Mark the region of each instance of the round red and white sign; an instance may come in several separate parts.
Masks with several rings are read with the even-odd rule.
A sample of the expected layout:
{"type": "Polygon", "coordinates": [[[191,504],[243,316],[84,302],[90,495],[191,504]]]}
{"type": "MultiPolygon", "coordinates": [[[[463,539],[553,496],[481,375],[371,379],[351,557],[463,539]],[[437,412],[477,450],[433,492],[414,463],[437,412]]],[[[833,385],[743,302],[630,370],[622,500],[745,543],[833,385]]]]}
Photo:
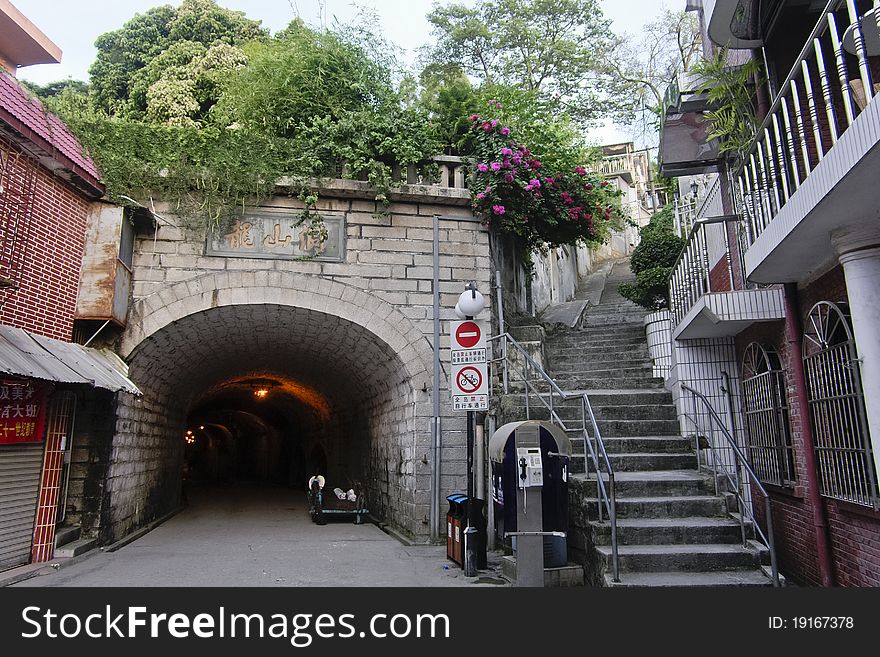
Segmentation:
{"type": "Polygon", "coordinates": [[[481,337],[481,330],[478,324],[467,321],[460,324],[457,329],[455,335],[455,341],[462,349],[469,349],[477,345],[481,337]]]}
{"type": "Polygon", "coordinates": [[[477,391],[482,386],[482,374],[477,368],[471,367],[466,367],[459,371],[457,379],[457,387],[465,394],[471,394],[477,391]]]}

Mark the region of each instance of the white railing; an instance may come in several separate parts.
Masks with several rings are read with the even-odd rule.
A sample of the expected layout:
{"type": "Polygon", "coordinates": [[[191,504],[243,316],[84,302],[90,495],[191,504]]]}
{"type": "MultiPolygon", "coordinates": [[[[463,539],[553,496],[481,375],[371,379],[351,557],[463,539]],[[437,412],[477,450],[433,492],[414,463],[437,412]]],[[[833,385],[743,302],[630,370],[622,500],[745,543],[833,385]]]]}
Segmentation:
{"type": "Polygon", "coordinates": [[[849,0],[830,0],[790,73],[781,86],[767,115],[743,157],[739,170],[734,177],[738,208],[747,223],[749,241],[753,242],[767,227],[869,103],[875,102],[880,87],[873,79],[865,38],[866,30],[880,31],[880,0],[849,0]],[[851,76],[849,69],[853,61],[857,65],[851,76]]]}
{"type": "Polygon", "coordinates": [[[628,173],[634,175],[633,156],[629,154],[618,155],[605,157],[599,162],[588,167],[589,171],[600,174],[604,176],[613,176],[626,174],[628,173]]]}

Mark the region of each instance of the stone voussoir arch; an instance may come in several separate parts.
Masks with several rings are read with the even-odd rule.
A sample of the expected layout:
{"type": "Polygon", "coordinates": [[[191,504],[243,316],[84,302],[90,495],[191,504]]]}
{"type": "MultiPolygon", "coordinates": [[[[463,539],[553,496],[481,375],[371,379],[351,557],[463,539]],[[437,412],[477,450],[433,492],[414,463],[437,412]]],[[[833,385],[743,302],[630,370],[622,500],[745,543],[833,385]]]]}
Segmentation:
{"type": "Polygon", "coordinates": [[[208,272],[177,283],[135,302],[130,312],[128,325],[120,340],[120,355],[128,361],[136,348],[148,338],[174,322],[196,313],[227,306],[269,304],[314,311],[338,317],[360,326],[388,345],[398,356],[414,386],[430,385],[428,374],[433,357],[431,347],[425,335],[402,313],[386,301],[348,284],[311,275],[268,271],[208,272]]]}

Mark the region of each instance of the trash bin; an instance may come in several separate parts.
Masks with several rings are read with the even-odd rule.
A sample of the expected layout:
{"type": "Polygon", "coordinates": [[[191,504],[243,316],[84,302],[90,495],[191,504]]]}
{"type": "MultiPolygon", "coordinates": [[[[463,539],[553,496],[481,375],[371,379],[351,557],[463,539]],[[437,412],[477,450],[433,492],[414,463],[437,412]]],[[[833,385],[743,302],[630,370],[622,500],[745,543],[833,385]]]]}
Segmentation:
{"type": "Polygon", "coordinates": [[[467,496],[459,493],[455,493],[446,497],[450,505],[447,515],[447,558],[453,561],[461,567],[464,567],[463,533],[463,522],[465,520],[467,496]]]}
{"type": "MultiPolygon", "coordinates": [[[[542,510],[542,531],[568,533],[568,481],[571,447],[567,436],[557,427],[545,422],[529,421],[512,423],[498,429],[492,437],[489,448],[492,465],[492,483],[496,525],[493,529],[499,538],[504,539],[506,535],[517,531],[517,504],[518,474],[514,433],[522,424],[539,425],[539,438],[543,469],[543,479],[541,492],[542,510]]],[[[565,566],[567,562],[567,538],[563,536],[544,536],[544,565],[549,568],[565,566]]],[[[515,550],[515,541],[511,541],[511,547],[515,550]]]]}
{"type": "MultiPolygon", "coordinates": [[[[487,569],[487,521],[484,514],[485,501],[481,499],[475,498],[469,503],[473,505],[473,519],[476,530],[476,569],[487,569]]],[[[462,521],[462,526],[467,527],[468,516],[466,515],[462,521]]]]}

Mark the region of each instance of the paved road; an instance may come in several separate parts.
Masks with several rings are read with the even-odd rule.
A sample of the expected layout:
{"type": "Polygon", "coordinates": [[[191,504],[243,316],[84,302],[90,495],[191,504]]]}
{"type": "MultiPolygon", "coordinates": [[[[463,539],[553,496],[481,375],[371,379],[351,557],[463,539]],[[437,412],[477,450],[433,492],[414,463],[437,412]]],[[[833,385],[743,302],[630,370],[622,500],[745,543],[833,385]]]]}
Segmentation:
{"type": "Polygon", "coordinates": [[[406,546],[371,524],[355,525],[347,520],[316,527],[308,518],[305,494],[283,488],[243,486],[221,489],[195,489],[190,495],[189,507],[145,536],[112,553],[101,553],[61,569],[21,582],[17,586],[401,586],[429,587],[497,585],[496,575],[487,574],[476,582],[468,579],[445,558],[445,546],[406,546]]]}

